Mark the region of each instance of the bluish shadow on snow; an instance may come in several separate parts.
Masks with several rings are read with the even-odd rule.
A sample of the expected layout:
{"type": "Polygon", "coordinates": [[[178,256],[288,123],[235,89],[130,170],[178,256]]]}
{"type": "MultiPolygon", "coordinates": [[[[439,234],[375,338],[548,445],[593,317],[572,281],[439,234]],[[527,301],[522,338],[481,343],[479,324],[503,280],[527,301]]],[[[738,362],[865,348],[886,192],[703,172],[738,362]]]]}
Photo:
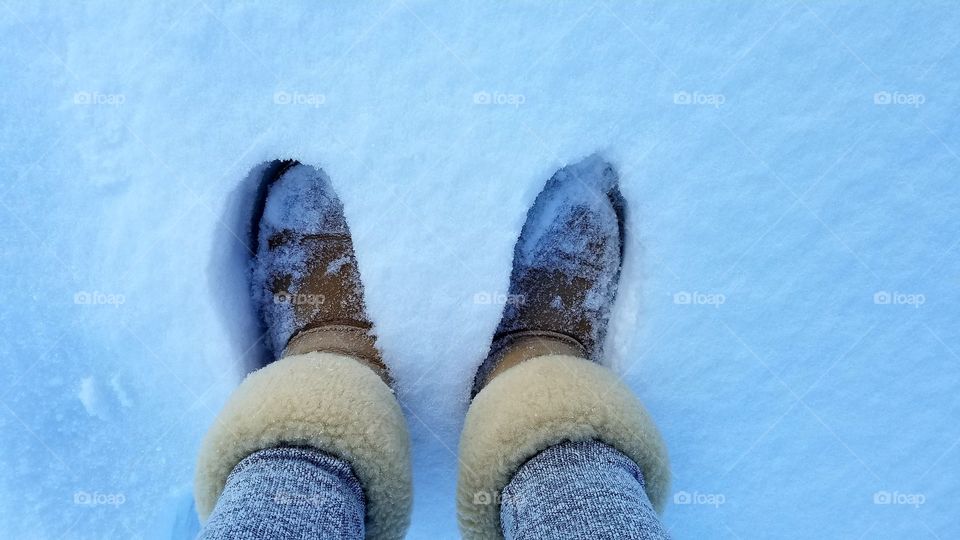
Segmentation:
{"type": "Polygon", "coordinates": [[[169,538],[172,540],[177,540],[191,538],[196,538],[200,532],[200,525],[196,510],[192,490],[184,493],[179,494],[176,503],[171,506],[173,514],[171,518],[171,526],[168,536],[161,535],[159,530],[156,538],[169,538]]]}
{"type": "Polygon", "coordinates": [[[623,207],[622,226],[622,254],[619,284],[616,297],[612,308],[606,337],[602,347],[603,357],[602,362],[619,374],[624,375],[640,358],[632,357],[637,338],[645,335],[645,324],[643,318],[646,277],[644,269],[646,264],[645,229],[642,222],[643,214],[643,206],[634,193],[636,189],[636,172],[611,158],[611,163],[617,172],[619,180],[619,191],[623,207]]]}
{"type": "Polygon", "coordinates": [[[225,205],[219,232],[215,236],[207,271],[209,283],[216,299],[221,321],[230,337],[230,351],[244,374],[264,365],[273,360],[264,340],[265,330],[253,304],[249,284],[251,258],[256,251],[256,235],[252,233],[262,213],[270,180],[276,177],[278,171],[288,166],[290,161],[274,160],[255,166],[230,194],[225,205]]]}

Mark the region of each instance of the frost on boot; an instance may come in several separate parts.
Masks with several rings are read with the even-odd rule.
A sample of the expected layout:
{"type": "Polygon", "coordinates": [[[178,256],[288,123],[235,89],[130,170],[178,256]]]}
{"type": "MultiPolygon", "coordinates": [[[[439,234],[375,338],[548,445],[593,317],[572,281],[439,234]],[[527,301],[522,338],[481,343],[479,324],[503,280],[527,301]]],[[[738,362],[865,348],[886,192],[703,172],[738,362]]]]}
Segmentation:
{"type": "Polygon", "coordinates": [[[343,208],[324,172],[309,166],[292,162],[279,171],[269,187],[257,233],[257,249],[252,268],[252,293],[267,331],[268,344],[274,358],[318,350],[343,353],[364,360],[381,375],[385,372],[371,332],[372,325],[365,311],[362,286],[349,230],[343,212],[343,208]]]}
{"type": "Polygon", "coordinates": [[[598,441],[618,450],[639,466],[645,481],[644,489],[655,510],[662,511],[669,493],[670,475],[667,449],[650,415],[619,376],[596,362],[599,358],[619,279],[624,233],[623,205],[613,167],[595,156],[560,170],[549,180],[531,208],[516,247],[510,285],[510,300],[495,334],[490,353],[478,371],[460,440],[457,506],[461,535],[468,539],[502,538],[501,505],[479,504],[477,494],[501,493],[523,465],[545,450],[565,442],[598,441]]]}
{"type": "Polygon", "coordinates": [[[605,335],[619,279],[624,235],[624,204],[617,185],[618,178],[612,166],[596,155],[559,170],[546,184],[529,211],[515,250],[507,304],[493,339],[490,354],[478,370],[473,391],[475,395],[496,374],[525,359],[544,354],[560,353],[597,360],[605,335]]]}

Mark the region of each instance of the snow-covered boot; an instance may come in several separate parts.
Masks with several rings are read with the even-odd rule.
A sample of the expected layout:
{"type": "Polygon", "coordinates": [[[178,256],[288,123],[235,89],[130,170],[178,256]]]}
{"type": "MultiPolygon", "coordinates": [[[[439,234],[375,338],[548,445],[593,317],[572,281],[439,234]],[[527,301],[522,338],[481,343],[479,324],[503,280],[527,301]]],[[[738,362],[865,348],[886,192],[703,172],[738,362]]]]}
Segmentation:
{"type": "Polygon", "coordinates": [[[363,488],[366,505],[365,525],[367,538],[402,539],[409,523],[412,501],[412,481],[409,437],[404,417],[393,392],[364,308],[363,289],[342,205],[323,170],[291,162],[280,170],[270,185],[259,223],[252,287],[276,360],[251,374],[236,389],[205,437],[199,456],[195,484],[196,508],[204,522],[214,507],[232,470],[241,460],[258,451],[281,446],[312,447],[349,462],[363,488]]]}
{"type": "Polygon", "coordinates": [[[461,531],[466,538],[502,538],[498,504],[491,504],[521,465],[540,452],[563,441],[598,440],[612,446],[635,461],[643,471],[647,495],[657,510],[662,510],[670,479],[665,447],[651,418],[627,386],[598,362],[619,280],[625,229],[624,203],[617,186],[618,176],[611,165],[595,155],[558,171],[547,183],[530,210],[516,246],[507,302],[488,356],[476,373],[471,403],[460,442],[460,470],[458,486],[458,514],[461,531]]]}
{"type": "Polygon", "coordinates": [[[361,282],[349,228],[344,217],[342,205],[324,173],[306,165],[290,163],[270,186],[267,200],[260,220],[251,282],[253,295],[268,333],[268,343],[276,358],[313,351],[339,352],[361,359],[386,380],[387,370],[376,347],[371,323],[366,313],[361,282]]]}
{"type": "Polygon", "coordinates": [[[596,360],[604,338],[619,279],[624,239],[624,206],[613,167],[596,156],[562,169],[549,180],[531,208],[514,251],[514,259],[506,305],[499,325],[495,332],[489,356],[478,371],[473,390],[474,395],[494,376],[530,357],[551,353],[569,354],[596,360]]]}

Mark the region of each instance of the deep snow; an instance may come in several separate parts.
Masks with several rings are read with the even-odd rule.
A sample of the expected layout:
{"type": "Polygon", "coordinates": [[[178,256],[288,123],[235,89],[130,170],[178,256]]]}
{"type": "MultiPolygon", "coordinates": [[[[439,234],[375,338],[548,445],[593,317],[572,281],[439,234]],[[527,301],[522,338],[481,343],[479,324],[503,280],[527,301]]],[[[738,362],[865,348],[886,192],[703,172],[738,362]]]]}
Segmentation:
{"type": "Polygon", "coordinates": [[[960,337],[959,124],[960,14],[949,2],[854,2],[558,3],[395,2],[254,5],[190,0],[150,6],[120,2],[0,3],[0,224],[3,246],[0,294],[0,529],[7,538],[181,538],[197,528],[191,507],[192,467],[202,433],[261,347],[240,269],[258,168],[275,159],[295,159],[324,169],[344,203],[380,344],[395,370],[414,441],[416,496],[411,538],[455,538],[455,452],[469,385],[502,310],[514,244],[530,203],[556,169],[597,152],[615,163],[632,220],[608,359],[648,406],[668,441],[674,473],[673,501],[663,518],[677,538],[952,538],[960,535],[955,508],[960,496],[960,337]]]}

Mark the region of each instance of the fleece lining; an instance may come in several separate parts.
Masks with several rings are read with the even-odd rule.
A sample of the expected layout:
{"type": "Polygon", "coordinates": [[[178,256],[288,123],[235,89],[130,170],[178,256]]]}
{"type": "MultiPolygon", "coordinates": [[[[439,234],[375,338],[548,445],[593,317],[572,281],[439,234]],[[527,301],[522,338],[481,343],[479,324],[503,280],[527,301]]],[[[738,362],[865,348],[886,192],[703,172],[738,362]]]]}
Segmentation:
{"type": "Polygon", "coordinates": [[[629,389],[609,370],[585,359],[560,355],[549,355],[528,360],[504,372],[492,380],[474,399],[468,411],[460,444],[460,468],[457,497],[459,525],[464,538],[481,539],[502,538],[498,500],[501,492],[521,465],[545,449],[565,441],[597,440],[612,446],[636,462],[644,476],[647,495],[656,510],[662,512],[669,486],[669,468],[666,448],[649,414],[629,389]]]}
{"type": "Polygon", "coordinates": [[[196,506],[202,522],[206,521],[223,489],[229,474],[242,459],[259,450],[285,445],[313,447],[349,462],[364,488],[367,538],[384,539],[402,538],[409,524],[412,502],[412,487],[409,437],[402,412],[391,390],[375,372],[351,357],[330,353],[312,352],[283,358],[249,375],[231,396],[202,443],[196,472],[195,487],[196,506]]]}

